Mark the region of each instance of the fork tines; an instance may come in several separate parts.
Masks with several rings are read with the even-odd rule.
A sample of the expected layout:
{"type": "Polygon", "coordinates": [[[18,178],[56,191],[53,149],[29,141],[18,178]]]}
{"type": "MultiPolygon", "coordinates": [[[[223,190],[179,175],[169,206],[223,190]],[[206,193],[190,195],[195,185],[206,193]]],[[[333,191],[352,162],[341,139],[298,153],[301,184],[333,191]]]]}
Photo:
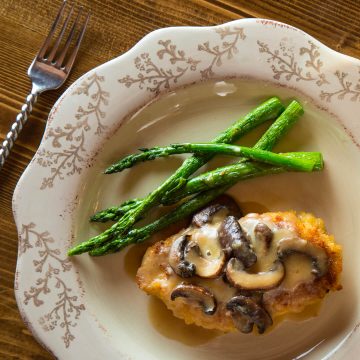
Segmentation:
{"type": "Polygon", "coordinates": [[[70,8],[67,15],[57,36],[56,35],[57,31],[61,24],[66,8],[66,0],[64,0],[47,36],[38,53],[36,59],[39,61],[46,63],[64,71],[69,72],[74,62],[86,29],[90,16],[90,12],[83,14],[83,7],[79,7],[77,15],[69,31],[65,42],[62,41],[71,21],[70,21],[74,11],[74,3],[70,8]],[[74,43],[70,52],[69,49],[73,42],[74,43]],[[73,41],[75,34],[77,35],[76,39],[73,41]]]}

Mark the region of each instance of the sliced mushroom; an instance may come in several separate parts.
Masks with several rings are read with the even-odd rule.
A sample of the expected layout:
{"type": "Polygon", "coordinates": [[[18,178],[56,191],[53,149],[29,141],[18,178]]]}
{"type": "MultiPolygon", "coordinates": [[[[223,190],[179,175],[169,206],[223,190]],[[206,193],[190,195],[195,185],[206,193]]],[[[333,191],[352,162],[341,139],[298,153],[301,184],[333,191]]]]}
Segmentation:
{"type": "Polygon", "coordinates": [[[184,278],[189,278],[195,274],[195,265],[191,263],[185,259],[185,251],[190,239],[190,235],[182,235],[174,241],[170,250],[169,255],[169,264],[176,274],[184,278]]]}
{"type": "Polygon", "coordinates": [[[226,262],[226,258],[225,254],[222,250],[220,245],[218,241],[214,241],[214,239],[210,238],[206,239],[205,244],[199,244],[191,241],[187,247],[187,252],[185,256],[185,260],[190,264],[194,265],[196,275],[203,278],[214,278],[220,275],[226,262]]]}
{"type": "Polygon", "coordinates": [[[272,230],[264,223],[260,222],[255,226],[254,231],[254,235],[256,244],[257,254],[261,256],[265,256],[268,252],[271,246],[273,238],[273,234],[272,230]]]}
{"type": "Polygon", "coordinates": [[[200,285],[184,284],[180,284],[172,291],[171,296],[172,301],[179,297],[184,298],[190,301],[198,304],[206,315],[213,315],[215,312],[217,307],[217,303],[215,298],[213,294],[208,290],[200,285]]]}
{"type": "Polygon", "coordinates": [[[231,311],[231,316],[234,324],[237,329],[241,332],[245,334],[251,333],[253,329],[254,325],[254,322],[246,318],[238,311],[231,311]]]}
{"type": "Polygon", "coordinates": [[[263,302],[262,301],[264,292],[262,291],[258,291],[238,289],[236,293],[236,296],[243,296],[251,298],[254,302],[259,303],[263,302]]]}
{"type": "Polygon", "coordinates": [[[236,202],[231,197],[226,195],[222,195],[217,198],[214,202],[194,215],[192,221],[192,225],[200,227],[207,223],[211,222],[215,214],[221,210],[226,210],[226,215],[232,215],[238,218],[242,217],[242,213],[236,202]]]}
{"type": "Polygon", "coordinates": [[[228,215],[230,215],[234,216],[238,219],[242,217],[244,215],[243,214],[238,204],[237,203],[231,196],[224,194],[225,195],[221,195],[214,200],[214,202],[219,204],[222,205],[227,208],[229,212],[228,215]]]}
{"type": "Polygon", "coordinates": [[[277,250],[278,252],[278,258],[282,259],[294,253],[299,253],[303,254],[307,256],[311,259],[313,268],[312,273],[318,278],[326,274],[328,270],[328,257],[324,249],[309,242],[303,239],[294,237],[295,238],[286,238],[279,241],[277,250]]]}
{"type": "Polygon", "coordinates": [[[235,258],[229,259],[226,269],[226,275],[229,282],[235,287],[240,289],[249,290],[266,290],[271,289],[277,286],[284,279],[285,275],[285,269],[281,261],[275,261],[272,268],[267,271],[256,273],[250,273],[246,271],[244,266],[242,262],[235,258]]]}
{"type": "Polygon", "coordinates": [[[192,225],[199,227],[200,227],[212,221],[213,216],[219,211],[226,208],[222,205],[218,204],[214,204],[205,208],[198,213],[194,215],[192,221],[192,225]]]}
{"type": "Polygon", "coordinates": [[[227,216],[224,220],[219,229],[219,234],[220,242],[225,252],[228,256],[232,255],[241,261],[246,268],[250,267],[257,261],[257,257],[255,253],[252,248],[251,244],[248,238],[242,229],[237,219],[233,216],[227,216]]]}
{"type": "Polygon", "coordinates": [[[239,331],[247,333],[251,331],[253,323],[257,326],[259,334],[264,333],[267,328],[272,325],[273,322],[271,317],[267,311],[263,307],[258,304],[251,298],[240,295],[232,298],[226,305],[226,307],[231,313],[234,324],[238,329],[239,331]]]}

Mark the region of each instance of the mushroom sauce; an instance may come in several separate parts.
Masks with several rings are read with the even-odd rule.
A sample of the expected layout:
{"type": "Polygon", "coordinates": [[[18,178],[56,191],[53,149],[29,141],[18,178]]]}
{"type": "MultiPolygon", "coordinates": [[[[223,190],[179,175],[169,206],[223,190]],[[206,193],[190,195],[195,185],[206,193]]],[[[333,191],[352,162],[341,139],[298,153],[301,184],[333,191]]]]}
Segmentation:
{"type": "MultiPolygon", "coordinates": [[[[193,220],[193,225],[177,235],[169,253],[170,275],[169,280],[173,289],[171,300],[181,297],[191,306],[201,306],[204,313],[210,316],[216,311],[216,307],[226,307],[226,312],[231,314],[235,327],[243,333],[252,332],[255,323],[260,334],[273,324],[271,316],[282,315],[264,304],[264,296],[270,299],[283,291],[287,293],[294,291],[300,284],[310,284],[327,272],[328,257],[324,250],[300,238],[291,223],[275,224],[269,216],[265,215],[253,214],[231,221],[227,208],[221,208],[211,216],[211,211],[206,223],[200,224],[193,220]],[[234,236],[231,250],[224,249],[223,238],[227,234],[234,236]],[[245,247],[240,242],[234,247],[237,237],[248,243],[245,247]],[[187,265],[187,272],[181,272],[179,262],[187,265]],[[172,252],[178,254],[180,250],[182,255],[174,260],[172,252]],[[247,259],[252,258],[247,265],[243,255],[245,250],[247,259]],[[224,229],[228,221],[228,230],[224,229]],[[256,316],[261,318],[257,323],[256,316]],[[243,252],[235,252],[239,248],[243,252]],[[179,244],[182,240],[181,251],[179,244]],[[190,254],[193,248],[197,249],[190,254]]],[[[299,306],[295,312],[303,310],[304,306],[299,306]]]]}
{"type": "Polygon", "coordinates": [[[292,314],[301,313],[306,315],[304,310],[317,303],[331,290],[340,290],[339,276],[342,268],[341,247],[335,243],[334,238],[326,233],[323,221],[307,213],[284,212],[250,213],[243,217],[237,204],[229,196],[223,196],[193,216],[190,225],[169,238],[157,242],[147,250],[137,274],[137,282],[141,289],[160,298],[176,317],[183,318],[186,324],[195,324],[208,329],[214,329],[226,332],[237,330],[243,333],[252,333],[255,328],[260,335],[268,330],[278,319],[293,318],[292,314]]]}
{"type": "MultiPolygon", "coordinates": [[[[268,222],[264,217],[260,220],[258,214],[250,214],[238,221],[250,238],[255,251],[258,256],[258,260],[250,270],[256,273],[269,270],[274,262],[277,258],[277,245],[282,239],[293,238],[299,238],[294,230],[290,228],[285,229],[283,228],[279,229],[269,218],[268,222]],[[262,245],[257,242],[254,233],[254,228],[260,221],[268,226],[271,230],[273,234],[272,243],[267,253],[259,256],[262,245]]],[[[284,278],[278,287],[289,289],[293,288],[301,282],[311,282],[316,278],[312,273],[312,262],[310,258],[303,254],[294,252],[292,255],[284,259],[285,270],[286,269],[284,278]]]]}

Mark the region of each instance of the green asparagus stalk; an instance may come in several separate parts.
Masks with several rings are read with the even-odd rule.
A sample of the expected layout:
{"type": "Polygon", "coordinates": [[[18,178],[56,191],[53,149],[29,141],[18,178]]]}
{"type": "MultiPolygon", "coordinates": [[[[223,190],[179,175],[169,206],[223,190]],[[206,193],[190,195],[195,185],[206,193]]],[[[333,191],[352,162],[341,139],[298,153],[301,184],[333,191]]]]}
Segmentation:
{"type": "MultiPolygon", "coordinates": [[[[161,198],[170,191],[184,186],[188,177],[212,158],[212,155],[206,155],[195,155],[185,161],[180,168],[161,185],[147,196],[139,205],[122,216],[120,220],[100,235],[94,237],[70,249],[68,253],[70,256],[80,254],[102,245],[114,238],[119,237],[127,233],[130,229],[147,211],[161,202],[161,198]]],[[[278,98],[274,97],[266,101],[243,118],[240,119],[213,140],[214,143],[231,143],[235,141],[263,122],[276,118],[284,110],[283,106],[278,98]]]]}
{"type": "MultiPolygon", "coordinates": [[[[172,204],[186,196],[215,187],[224,185],[228,183],[230,177],[239,181],[243,179],[244,174],[249,174],[244,178],[254,177],[257,175],[250,176],[252,170],[262,169],[259,174],[259,176],[286,171],[277,167],[271,170],[269,166],[259,165],[255,169],[254,165],[249,165],[249,170],[246,165],[251,163],[245,162],[242,158],[238,163],[217,169],[213,172],[209,172],[189,180],[184,188],[179,191],[168,192],[168,194],[161,199],[161,204],[172,204]],[[262,170],[267,168],[267,171],[262,170]]],[[[271,150],[275,145],[279,139],[283,137],[303,113],[303,107],[295,100],[290,103],[286,109],[262,136],[254,146],[255,149],[271,150]]],[[[100,211],[91,218],[91,221],[98,221],[105,222],[109,220],[117,221],[127,210],[124,203],[117,207],[114,207],[100,211]]],[[[287,153],[286,156],[292,156],[301,157],[300,153],[287,153]]],[[[321,170],[322,165],[316,170],[321,170]]]]}
{"type": "MultiPolygon", "coordinates": [[[[181,154],[185,153],[202,154],[220,154],[246,158],[272,165],[281,166],[289,170],[311,172],[321,157],[321,153],[312,153],[315,159],[304,157],[300,159],[293,156],[288,157],[283,155],[264,150],[259,149],[233,145],[209,143],[184,143],[180,144],[173,144],[160,149],[168,154],[181,154]]],[[[154,148],[156,153],[160,148],[154,148]]],[[[154,149],[149,149],[148,152],[151,153],[154,149]]]]}
{"type": "MultiPolygon", "coordinates": [[[[162,200],[163,205],[170,205],[179,201],[185,197],[221,186],[225,186],[230,183],[268,175],[273,174],[277,174],[287,172],[287,171],[284,167],[276,166],[271,166],[263,164],[251,162],[247,162],[239,163],[241,162],[235,164],[217,168],[217,169],[204,173],[188,181],[185,187],[180,192],[171,194],[171,197],[162,200]]],[[[314,162],[314,166],[313,171],[321,171],[324,167],[322,156],[318,156],[318,153],[310,153],[306,153],[306,157],[314,157],[310,160],[314,162]]],[[[300,153],[299,159],[302,159],[304,153],[300,153]]],[[[113,219],[116,219],[117,213],[115,210],[113,219]]],[[[105,209],[104,214],[108,213],[105,209]]]]}
{"type": "MultiPolygon", "coordinates": [[[[245,158],[266,163],[272,165],[281,166],[290,170],[301,171],[312,171],[314,164],[311,160],[306,159],[306,157],[302,159],[298,159],[294,156],[288,157],[264,150],[253,148],[224,144],[202,143],[183,143],[181,144],[174,144],[164,147],[156,147],[146,150],[142,155],[147,155],[147,159],[154,158],[157,156],[168,156],[174,154],[182,154],[186,153],[201,154],[221,154],[245,158]]],[[[128,167],[132,166],[138,157],[138,154],[127,156],[124,160],[124,165],[122,162],[118,163],[120,168],[128,167]]]]}
{"type": "MultiPolygon", "coordinates": [[[[230,127],[210,142],[215,143],[232,143],[247,133],[267,120],[271,120],[277,118],[284,110],[284,108],[280,101],[277,97],[273,97],[262,104],[253,110],[247,115],[236,122],[230,127]]],[[[212,158],[212,155],[198,155],[186,160],[181,167],[181,168],[190,166],[196,168],[196,170],[212,158]]],[[[113,164],[105,170],[106,175],[121,171],[126,167],[126,158],[117,163],[113,164]]],[[[138,154],[140,157],[135,163],[141,161],[152,160],[157,157],[162,156],[161,153],[147,154],[145,152],[142,154],[138,154]],[[149,158],[140,160],[141,159],[141,155],[149,158]]]]}
{"type": "MultiPolygon", "coordinates": [[[[169,213],[152,223],[142,228],[131,230],[126,237],[117,239],[103,246],[90,251],[90,255],[95,256],[100,256],[119,251],[131,244],[136,244],[144,241],[156,232],[181,219],[190,215],[201,208],[221,194],[226,191],[239,180],[237,172],[236,174],[226,185],[205,191],[195,196],[190,200],[185,202],[169,213]]],[[[292,114],[289,118],[280,116],[256,144],[255,147],[266,148],[271,149],[289,129],[292,126],[302,113],[302,109],[298,108],[299,111],[292,114]]],[[[244,165],[249,164],[265,168],[270,168],[270,166],[261,164],[253,164],[246,162],[242,164],[240,163],[237,165],[244,165]]],[[[322,160],[321,163],[317,164],[316,168],[320,170],[323,165],[322,160]]],[[[283,168],[273,168],[276,169],[283,171],[283,168]]],[[[222,175],[220,171],[218,174],[221,179],[222,175]]],[[[309,156],[307,152],[305,156],[309,156]]]]}
{"type": "MultiPolygon", "coordinates": [[[[266,150],[272,148],[276,140],[277,133],[281,132],[286,133],[288,129],[292,124],[294,120],[298,118],[298,116],[303,114],[303,107],[296,101],[292,101],[282,114],[282,118],[280,122],[275,122],[267,132],[263,135],[259,141],[254,147],[256,149],[261,149],[266,150]]],[[[179,152],[177,148],[173,146],[169,146],[165,147],[154,147],[149,149],[145,148],[140,149],[143,153],[133,154],[127,156],[109,167],[105,170],[105,174],[109,174],[122,171],[135,165],[141,162],[150,161],[160,157],[166,157],[173,154],[179,154],[184,152],[179,152]]],[[[283,136],[283,134],[281,133],[278,135],[283,136]]]]}
{"type": "Polygon", "coordinates": [[[262,136],[254,146],[255,149],[259,149],[271,151],[281,138],[283,138],[290,129],[298,120],[304,113],[303,108],[299,102],[293,99],[289,104],[284,111],[262,136]]]}

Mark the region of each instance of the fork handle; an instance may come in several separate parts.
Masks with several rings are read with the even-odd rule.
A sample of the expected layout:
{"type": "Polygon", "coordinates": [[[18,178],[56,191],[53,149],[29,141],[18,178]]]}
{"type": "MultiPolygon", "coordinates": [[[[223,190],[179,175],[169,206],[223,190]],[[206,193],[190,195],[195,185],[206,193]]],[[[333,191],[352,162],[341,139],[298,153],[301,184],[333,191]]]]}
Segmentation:
{"type": "Polygon", "coordinates": [[[22,106],[21,111],[17,116],[15,121],[12,125],[9,132],[7,133],[6,137],[1,146],[0,151],[0,171],[3,166],[7,157],[8,157],[13,146],[15,142],[23,128],[24,124],[26,123],[31,112],[33,108],[33,106],[37,99],[39,92],[33,88],[30,94],[27,96],[25,104],[22,106]]]}

